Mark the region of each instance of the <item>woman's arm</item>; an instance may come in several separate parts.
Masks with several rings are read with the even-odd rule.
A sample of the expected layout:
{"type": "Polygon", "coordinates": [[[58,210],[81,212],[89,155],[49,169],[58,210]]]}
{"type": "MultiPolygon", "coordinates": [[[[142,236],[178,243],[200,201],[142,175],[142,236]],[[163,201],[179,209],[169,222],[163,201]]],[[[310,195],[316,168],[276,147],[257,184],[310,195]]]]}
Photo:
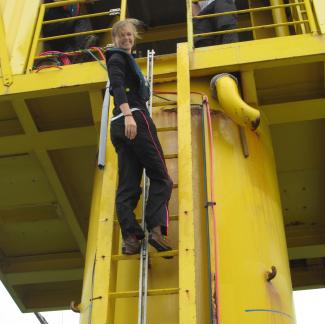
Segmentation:
{"type": "Polygon", "coordinates": [[[126,68],[127,62],[118,54],[112,56],[109,60],[107,64],[110,82],[110,83],[115,101],[115,103],[121,110],[125,117],[124,119],[125,125],[125,136],[130,139],[134,139],[137,133],[137,126],[132,114],[132,112],[128,103],[127,97],[125,89],[126,72],[126,68]]]}

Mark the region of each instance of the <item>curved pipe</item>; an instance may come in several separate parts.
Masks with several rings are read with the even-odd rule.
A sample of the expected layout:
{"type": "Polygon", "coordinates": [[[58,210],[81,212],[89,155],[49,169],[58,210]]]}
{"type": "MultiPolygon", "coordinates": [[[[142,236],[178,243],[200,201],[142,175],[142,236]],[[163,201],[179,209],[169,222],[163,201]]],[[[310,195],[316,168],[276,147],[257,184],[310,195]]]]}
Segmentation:
{"type": "Polygon", "coordinates": [[[237,83],[237,79],[232,75],[227,73],[223,73],[214,76],[211,81],[210,84],[213,94],[218,100],[224,112],[236,123],[240,125],[249,127],[252,130],[256,130],[260,123],[260,111],[250,106],[244,102],[240,96],[238,89],[237,83]]]}

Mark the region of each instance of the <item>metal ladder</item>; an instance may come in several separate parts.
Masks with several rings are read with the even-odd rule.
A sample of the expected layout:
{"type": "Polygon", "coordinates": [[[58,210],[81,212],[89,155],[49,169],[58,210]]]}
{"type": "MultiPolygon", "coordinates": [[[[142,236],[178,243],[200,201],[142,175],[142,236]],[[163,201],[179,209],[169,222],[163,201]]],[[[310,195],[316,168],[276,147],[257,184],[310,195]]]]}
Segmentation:
{"type": "MultiPolygon", "coordinates": [[[[164,111],[177,112],[177,125],[157,126],[157,133],[175,132],[177,136],[177,152],[170,154],[164,154],[164,160],[177,160],[177,183],[173,185],[173,190],[177,190],[175,201],[177,210],[174,215],[170,215],[169,220],[176,223],[177,228],[173,227],[175,235],[178,235],[178,240],[174,250],[163,252],[148,252],[148,247],[145,242],[142,248],[141,255],[124,255],[120,253],[121,235],[119,226],[113,206],[115,199],[115,189],[117,181],[117,161],[114,148],[107,138],[107,160],[102,161],[105,166],[103,170],[101,189],[98,193],[99,197],[98,217],[99,221],[96,242],[95,268],[93,276],[94,283],[91,289],[91,321],[95,323],[116,323],[116,312],[119,308],[120,300],[130,300],[130,310],[135,322],[138,316],[139,323],[146,323],[148,315],[147,296],[165,296],[178,295],[178,301],[172,316],[177,312],[178,316],[178,323],[187,324],[196,324],[196,301],[194,236],[193,199],[193,191],[192,178],[188,176],[192,174],[191,129],[190,95],[189,57],[187,44],[183,44],[178,48],[177,61],[177,90],[175,99],[167,98],[160,98],[164,101],[157,100],[152,105],[158,113],[164,111]],[[177,256],[174,273],[177,273],[177,284],[165,284],[161,287],[148,287],[148,261],[167,256],[177,256]],[[142,270],[141,276],[136,278],[139,284],[138,290],[128,286],[132,279],[125,284],[119,278],[120,270],[125,271],[124,261],[139,260],[141,256],[142,270]],[[138,297],[138,308],[135,315],[131,300],[138,297]]],[[[141,222],[144,217],[140,216],[141,212],[139,210],[137,220],[141,222]]],[[[152,84],[152,73],[150,81],[152,84]]]]}
{"type": "MultiPolygon", "coordinates": [[[[146,171],[144,169],[143,180],[143,192],[141,225],[145,233],[145,237],[141,245],[140,258],[139,285],[138,315],[138,324],[146,324],[147,312],[147,299],[148,277],[148,231],[146,230],[145,213],[146,204],[148,197],[149,191],[150,181],[146,175],[146,171]]],[[[154,54],[155,54],[154,50],[147,50],[147,80],[150,86],[150,97],[147,103],[147,106],[150,116],[152,116],[152,100],[153,78],[154,54]]]]}

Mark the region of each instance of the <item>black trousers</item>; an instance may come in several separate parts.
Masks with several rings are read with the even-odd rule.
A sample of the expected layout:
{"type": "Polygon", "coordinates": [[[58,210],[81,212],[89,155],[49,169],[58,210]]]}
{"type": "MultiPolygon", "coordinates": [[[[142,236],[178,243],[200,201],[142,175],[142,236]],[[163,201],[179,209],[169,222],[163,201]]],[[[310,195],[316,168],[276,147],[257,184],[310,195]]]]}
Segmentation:
{"type": "MultiPolygon", "coordinates": [[[[206,33],[211,32],[234,29],[238,27],[237,23],[237,19],[235,15],[226,15],[203,19],[198,19],[194,20],[194,34],[206,33]]],[[[219,35],[204,37],[198,37],[194,38],[195,47],[199,47],[216,45],[237,42],[239,41],[238,34],[236,33],[230,33],[232,34],[219,35]]],[[[199,15],[204,15],[216,13],[219,13],[236,10],[236,6],[234,0],[215,0],[207,6],[202,10],[200,11],[199,15]]]]}
{"type": "Polygon", "coordinates": [[[118,187],[116,195],[116,210],[123,237],[125,238],[130,235],[135,235],[138,239],[142,239],[144,234],[141,227],[135,219],[134,209],[135,209],[139,200],[141,193],[140,185],[144,168],[150,180],[150,188],[145,213],[145,218],[148,230],[160,225],[163,234],[167,235],[168,219],[168,202],[171,195],[173,184],[168,174],[156,128],[148,113],[144,111],[134,111],[133,115],[137,125],[137,134],[134,140],[129,140],[124,133],[124,117],[111,122],[111,140],[114,146],[118,156],[118,175],[119,173],[118,187]]]}

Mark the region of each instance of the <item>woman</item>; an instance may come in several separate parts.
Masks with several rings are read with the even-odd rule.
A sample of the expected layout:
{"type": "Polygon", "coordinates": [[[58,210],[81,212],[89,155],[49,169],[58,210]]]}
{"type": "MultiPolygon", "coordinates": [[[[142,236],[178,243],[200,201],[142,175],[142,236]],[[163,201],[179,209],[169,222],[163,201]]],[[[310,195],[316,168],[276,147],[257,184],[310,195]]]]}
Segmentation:
{"type": "Polygon", "coordinates": [[[122,254],[137,254],[140,249],[141,241],[144,237],[144,231],[135,219],[134,210],[139,200],[141,193],[140,185],[144,167],[150,180],[149,196],[146,204],[145,219],[149,234],[149,243],[159,251],[170,250],[166,238],[168,223],[168,210],[167,205],[170,198],[173,184],[168,174],[162,149],[157,136],[157,130],[150,116],[146,106],[150,91],[144,78],[139,68],[131,54],[137,35],[137,28],[139,21],[132,19],[127,19],[113,24],[112,35],[115,49],[111,49],[106,52],[107,65],[110,82],[110,92],[114,97],[114,104],[113,117],[111,121],[111,139],[118,156],[118,164],[119,180],[116,198],[116,210],[123,238],[122,254]]]}

